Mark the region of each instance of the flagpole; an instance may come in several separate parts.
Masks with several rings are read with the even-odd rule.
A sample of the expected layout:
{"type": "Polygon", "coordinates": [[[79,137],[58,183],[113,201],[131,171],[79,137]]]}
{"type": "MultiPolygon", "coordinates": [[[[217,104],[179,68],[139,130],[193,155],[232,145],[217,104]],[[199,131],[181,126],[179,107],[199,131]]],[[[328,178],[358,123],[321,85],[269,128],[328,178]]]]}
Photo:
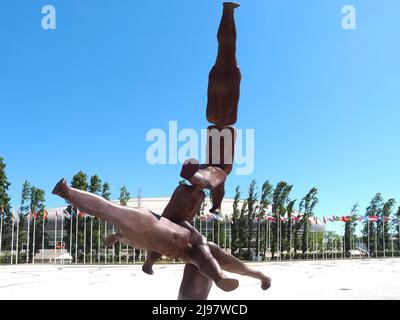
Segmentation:
{"type": "Polygon", "coordinates": [[[308,225],[309,221],[307,216],[306,220],[307,218],[306,222],[307,226],[306,239],[306,260],[310,259],[309,258],[309,234],[308,225]]]}
{"type": "MultiPolygon", "coordinates": [[[[104,236],[104,240],[106,239],[107,235],[107,221],[105,221],[105,227],[104,236]]],[[[107,264],[107,248],[105,245],[105,264],[107,264]]]]}
{"type": "Polygon", "coordinates": [[[101,228],[101,221],[100,219],[96,219],[98,220],[98,250],[97,254],[98,258],[98,263],[100,263],[101,259],[101,248],[100,244],[101,228]]]}
{"type": "Polygon", "coordinates": [[[280,215],[278,212],[278,236],[279,234],[278,243],[278,248],[279,256],[279,260],[281,260],[281,224],[280,215]]]}
{"type": "Polygon", "coordinates": [[[83,254],[84,260],[83,258],[83,263],[86,264],[86,226],[87,228],[86,221],[86,213],[84,213],[84,241],[83,245],[84,247],[83,254]]]}
{"type": "Polygon", "coordinates": [[[213,218],[212,223],[212,242],[215,243],[215,236],[214,238],[215,234],[214,236],[215,230],[215,221],[213,218]]]}
{"type": "Polygon", "coordinates": [[[26,263],[29,263],[29,248],[30,232],[31,215],[30,211],[27,216],[28,218],[27,240],[27,248],[26,263]]]}
{"type": "Polygon", "coordinates": [[[257,246],[257,262],[261,261],[260,260],[260,241],[261,233],[260,231],[261,227],[260,216],[258,216],[258,219],[257,224],[258,228],[257,233],[258,231],[258,238],[257,236],[258,241],[257,246]]]}
{"type": "Polygon", "coordinates": [[[378,258],[377,243],[377,225],[376,223],[375,234],[375,257],[378,258]]]}
{"type": "Polygon", "coordinates": [[[56,212],[55,221],[55,242],[54,247],[55,253],[54,260],[54,264],[57,264],[56,258],[57,254],[57,228],[58,212],[56,212]]]}
{"type": "Polygon", "coordinates": [[[369,258],[370,256],[370,252],[371,254],[370,247],[370,242],[369,238],[370,232],[370,224],[369,217],[367,217],[367,228],[368,226],[367,230],[368,234],[367,232],[367,238],[368,252],[369,258]]]}
{"type": "Polygon", "coordinates": [[[13,264],[14,249],[13,244],[14,246],[14,223],[15,217],[14,212],[13,210],[12,217],[12,230],[11,247],[11,264],[13,264]]]}
{"type": "Polygon", "coordinates": [[[41,261],[42,265],[44,262],[44,223],[45,225],[44,220],[44,214],[45,214],[43,211],[42,226],[42,253],[41,257],[42,256],[41,261]]]}
{"type": "Polygon", "coordinates": [[[218,219],[217,226],[218,227],[217,234],[217,245],[220,246],[220,222],[218,219]]]}
{"type": "Polygon", "coordinates": [[[225,217],[224,226],[224,244],[225,250],[227,253],[227,226],[226,228],[227,217],[225,217]]]}
{"type": "Polygon", "coordinates": [[[205,238],[206,236],[206,241],[208,241],[208,219],[207,216],[205,221],[206,229],[206,235],[205,238]]]}
{"type": "Polygon", "coordinates": [[[73,255],[72,248],[72,237],[73,221],[73,209],[71,206],[70,222],[70,244],[69,249],[71,258],[70,260],[70,264],[72,264],[72,253],[73,255]]]}
{"type": "Polygon", "coordinates": [[[2,245],[3,231],[3,227],[4,211],[2,207],[1,209],[2,211],[0,212],[1,216],[0,223],[0,256],[2,252],[2,245]]]}
{"type": "Polygon", "coordinates": [[[34,262],[35,258],[34,260],[35,254],[35,246],[36,234],[35,229],[36,231],[36,223],[37,215],[38,214],[34,213],[33,226],[33,242],[32,259],[32,264],[36,263],[34,262]]]}
{"type": "Polygon", "coordinates": [[[122,245],[120,241],[119,243],[119,264],[121,264],[121,260],[122,258],[121,257],[122,245]]]}
{"type": "Polygon", "coordinates": [[[384,259],[386,257],[385,252],[385,217],[383,214],[383,230],[382,234],[383,240],[382,238],[383,242],[383,255],[384,259]]]}
{"type": "Polygon", "coordinates": [[[289,257],[291,261],[292,259],[292,230],[293,220],[291,215],[290,222],[290,236],[289,251],[289,257]]]}
{"type": "Polygon", "coordinates": [[[94,263],[93,262],[93,216],[90,216],[91,223],[90,240],[90,264],[94,263]]]}
{"type": "Polygon", "coordinates": [[[19,211],[18,216],[17,228],[16,241],[16,264],[18,264],[18,259],[19,251],[18,253],[19,247],[19,229],[20,217],[20,213],[19,211]]]}
{"type": "MultiPolygon", "coordinates": [[[[115,257],[115,244],[113,244],[112,259],[112,263],[114,263],[115,257]]],[[[115,228],[113,224],[112,229],[112,234],[115,234],[115,228]]]]}
{"type": "Polygon", "coordinates": [[[79,263],[78,262],[78,233],[79,217],[79,210],[80,209],[76,208],[77,212],[76,213],[76,219],[75,236],[75,264],[79,263]]]}
{"type": "Polygon", "coordinates": [[[64,211],[62,211],[61,228],[61,252],[62,258],[61,262],[63,266],[64,264],[64,238],[63,240],[64,232],[64,211]]]}

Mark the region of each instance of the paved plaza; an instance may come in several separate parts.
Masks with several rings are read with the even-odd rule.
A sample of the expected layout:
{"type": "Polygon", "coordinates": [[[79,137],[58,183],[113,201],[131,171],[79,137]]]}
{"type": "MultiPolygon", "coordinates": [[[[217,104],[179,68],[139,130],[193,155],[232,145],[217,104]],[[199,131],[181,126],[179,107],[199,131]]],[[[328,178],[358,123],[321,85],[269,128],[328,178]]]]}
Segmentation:
{"type": "MultiPolygon", "coordinates": [[[[155,265],[155,273],[152,277],[142,273],[140,265],[9,265],[0,265],[0,299],[145,299],[176,299],[182,275],[183,265],[179,264],[162,265],[155,265]]],[[[234,275],[240,282],[239,288],[233,292],[225,293],[213,285],[210,295],[210,299],[268,300],[281,299],[393,299],[400,300],[400,259],[384,259],[374,260],[365,260],[273,262],[249,264],[254,268],[261,270],[272,277],[272,288],[267,291],[262,291],[257,280],[240,276],[234,275]]]]}

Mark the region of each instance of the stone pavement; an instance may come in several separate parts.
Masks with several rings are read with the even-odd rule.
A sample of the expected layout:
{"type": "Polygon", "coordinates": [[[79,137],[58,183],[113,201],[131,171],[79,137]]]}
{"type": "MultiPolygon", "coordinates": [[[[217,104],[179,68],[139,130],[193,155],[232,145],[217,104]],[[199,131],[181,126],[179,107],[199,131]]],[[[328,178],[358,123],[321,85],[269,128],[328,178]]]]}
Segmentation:
{"type": "MultiPolygon", "coordinates": [[[[153,277],[142,273],[140,265],[37,265],[0,265],[0,299],[137,299],[141,300],[154,299],[176,299],[182,275],[183,265],[179,264],[167,265],[156,264],[153,277]]],[[[262,291],[258,280],[241,276],[234,275],[240,282],[239,288],[233,292],[225,293],[213,285],[209,298],[227,300],[236,299],[243,300],[308,299],[393,299],[400,300],[400,259],[304,261],[259,263],[249,264],[254,268],[261,270],[272,277],[272,288],[267,291],[262,291]]]]}

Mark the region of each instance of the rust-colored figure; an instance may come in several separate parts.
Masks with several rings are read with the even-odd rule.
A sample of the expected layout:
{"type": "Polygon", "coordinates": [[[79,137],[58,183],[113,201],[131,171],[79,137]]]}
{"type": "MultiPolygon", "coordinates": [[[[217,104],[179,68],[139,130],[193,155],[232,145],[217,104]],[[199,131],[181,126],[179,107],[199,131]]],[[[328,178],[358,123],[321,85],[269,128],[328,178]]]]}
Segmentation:
{"type": "Polygon", "coordinates": [[[182,300],[189,299],[203,300],[207,298],[213,282],[222,290],[229,291],[236,289],[239,281],[227,277],[222,270],[259,279],[263,290],[269,289],[272,280],[260,272],[250,269],[243,263],[223,250],[200,234],[189,222],[194,218],[205,197],[204,189],[210,190],[213,205],[209,212],[220,214],[222,201],[225,194],[225,182],[233,167],[234,150],[236,131],[231,125],[236,124],[240,89],[241,73],[237,65],[236,52],[236,30],[233,10],[240,4],[225,2],[223,10],[223,14],[218,33],[218,54],[216,62],[209,75],[207,118],[212,124],[207,131],[207,163],[200,165],[196,159],[190,159],[184,163],[180,175],[191,184],[180,184],[175,190],[161,217],[145,208],[132,208],[115,204],[96,195],[69,187],[65,180],[61,180],[52,191],[86,212],[111,223],[119,228],[121,232],[105,238],[105,245],[110,246],[116,242],[122,242],[141,249],[150,250],[142,269],[145,273],[153,274],[152,265],[163,255],[174,259],[182,258],[186,264],[178,298],[182,300]]]}

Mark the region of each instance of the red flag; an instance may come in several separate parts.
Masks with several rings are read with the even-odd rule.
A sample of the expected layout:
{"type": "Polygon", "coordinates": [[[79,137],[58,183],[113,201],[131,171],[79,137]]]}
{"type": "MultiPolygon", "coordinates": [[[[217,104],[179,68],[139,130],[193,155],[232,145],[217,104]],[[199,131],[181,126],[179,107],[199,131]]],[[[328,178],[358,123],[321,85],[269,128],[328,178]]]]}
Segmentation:
{"type": "Polygon", "coordinates": [[[377,222],[379,219],[379,217],[377,216],[368,216],[369,223],[370,222],[377,222]]]}
{"type": "Polygon", "coordinates": [[[34,220],[36,220],[38,216],[39,215],[35,212],[33,212],[33,216],[34,220]]]}
{"type": "Polygon", "coordinates": [[[323,217],[323,220],[324,224],[327,224],[327,220],[326,217],[323,217]]]}
{"type": "Polygon", "coordinates": [[[268,216],[264,219],[268,221],[276,222],[274,217],[270,216],[268,216]]]}

